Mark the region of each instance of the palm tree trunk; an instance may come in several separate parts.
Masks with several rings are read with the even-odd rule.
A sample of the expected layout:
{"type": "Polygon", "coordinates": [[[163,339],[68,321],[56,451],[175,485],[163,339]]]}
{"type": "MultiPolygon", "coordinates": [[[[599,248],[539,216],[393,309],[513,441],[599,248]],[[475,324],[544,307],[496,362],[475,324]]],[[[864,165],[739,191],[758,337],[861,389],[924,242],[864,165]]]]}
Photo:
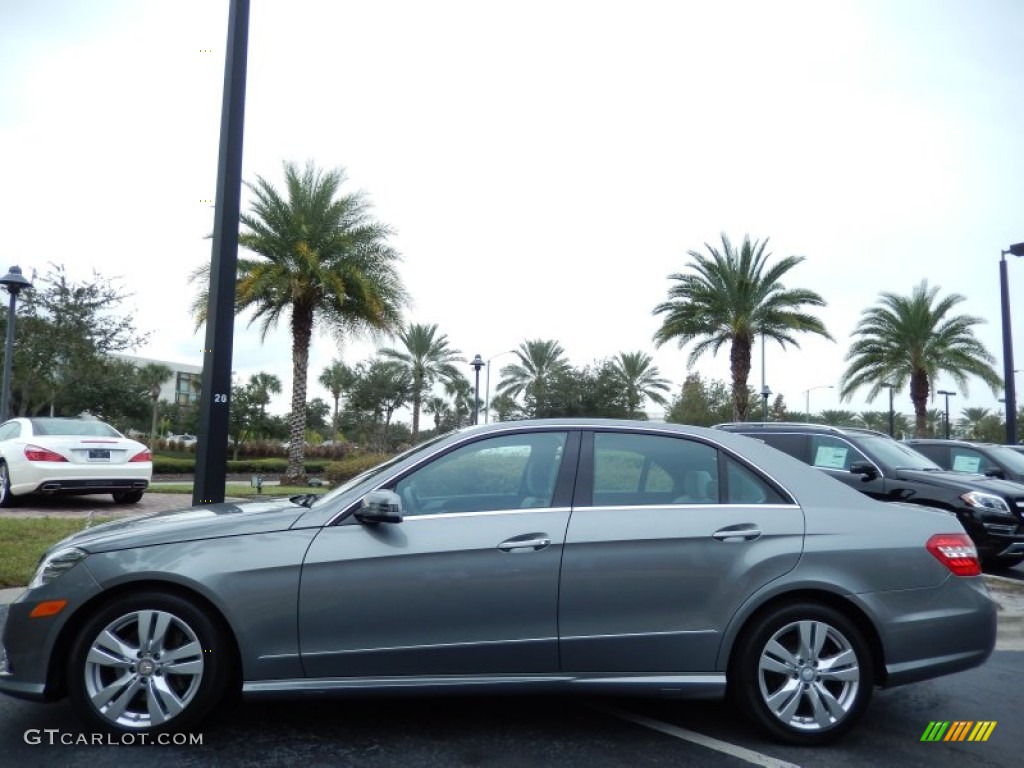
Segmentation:
{"type": "Polygon", "coordinates": [[[416,444],[419,432],[419,420],[423,383],[421,375],[417,372],[414,376],[413,389],[413,404],[412,419],[412,435],[411,439],[413,444],[416,444]]]}
{"type": "Polygon", "coordinates": [[[332,445],[337,445],[338,421],[339,404],[340,396],[334,396],[334,414],[332,424],[332,445]]]}
{"type": "Polygon", "coordinates": [[[927,437],[927,402],[929,394],[929,380],[925,371],[918,369],[912,373],[910,381],[910,393],[915,413],[915,437],[927,437]]]}
{"type": "Polygon", "coordinates": [[[153,401],[150,436],[150,449],[151,451],[155,450],[156,440],[156,432],[158,412],[158,399],[154,397],[153,401]]]}
{"type": "Polygon", "coordinates": [[[282,481],[290,485],[305,484],[304,461],[308,356],[311,339],[313,322],[312,311],[304,310],[293,306],[292,314],[293,358],[293,389],[289,424],[290,439],[288,451],[288,468],[282,481]]]}
{"type": "Polygon", "coordinates": [[[749,395],[747,383],[749,378],[751,354],[751,339],[743,336],[735,336],[732,341],[730,354],[731,364],[733,404],[733,420],[738,421],[746,421],[749,409],[749,395]]]}

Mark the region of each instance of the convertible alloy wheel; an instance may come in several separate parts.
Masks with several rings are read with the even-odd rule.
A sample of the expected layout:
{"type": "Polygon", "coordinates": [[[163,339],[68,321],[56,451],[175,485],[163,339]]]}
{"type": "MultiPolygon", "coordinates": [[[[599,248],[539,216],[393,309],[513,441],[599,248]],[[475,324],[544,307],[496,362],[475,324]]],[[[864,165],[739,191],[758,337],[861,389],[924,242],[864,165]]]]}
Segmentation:
{"type": "Polygon", "coordinates": [[[202,716],[223,694],[225,686],[224,644],[217,641],[218,633],[214,625],[188,602],[170,594],[127,598],[114,603],[95,617],[82,634],[72,654],[69,675],[69,692],[76,707],[99,725],[110,730],[137,732],[176,729],[202,716]]]}
{"type": "Polygon", "coordinates": [[[8,467],[4,461],[0,461],[0,508],[6,508],[13,505],[13,499],[10,490],[10,480],[8,467]]]}
{"type": "Polygon", "coordinates": [[[763,726],[776,735],[794,743],[811,744],[832,740],[847,730],[862,713],[871,695],[873,683],[871,663],[866,644],[857,628],[841,614],[823,606],[804,605],[785,608],[771,613],[756,626],[742,645],[743,657],[739,664],[740,704],[763,726]]]}

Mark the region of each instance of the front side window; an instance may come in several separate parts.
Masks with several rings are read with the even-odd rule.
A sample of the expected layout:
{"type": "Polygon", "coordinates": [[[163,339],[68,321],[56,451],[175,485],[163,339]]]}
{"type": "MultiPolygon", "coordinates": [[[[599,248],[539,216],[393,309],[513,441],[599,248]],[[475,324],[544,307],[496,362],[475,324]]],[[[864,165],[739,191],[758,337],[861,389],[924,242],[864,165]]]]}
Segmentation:
{"type": "Polygon", "coordinates": [[[616,433],[597,433],[594,437],[594,477],[593,506],[641,506],[675,504],[713,504],[719,501],[717,449],[692,440],[665,436],[616,433]]]}
{"type": "Polygon", "coordinates": [[[566,432],[543,432],[485,438],[456,449],[405,476],[393,488],[402,500],[404,516],[550,507],[552,503],[567,436],[566,432]]]}

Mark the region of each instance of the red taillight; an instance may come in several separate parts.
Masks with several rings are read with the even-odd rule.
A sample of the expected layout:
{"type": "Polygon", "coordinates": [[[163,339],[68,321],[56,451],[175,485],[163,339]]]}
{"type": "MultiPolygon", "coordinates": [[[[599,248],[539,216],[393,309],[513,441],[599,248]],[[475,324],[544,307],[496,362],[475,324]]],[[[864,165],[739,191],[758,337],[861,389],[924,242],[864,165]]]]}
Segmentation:
{"type": "Polygon", "coordinates": [[[954,574],[960,576],[974,576],[981,575],[982,571],[976,548],[968,536],[964,534],[942,534],[933,536],[927,541],[926,548],[954,574]]]}
{"type": "Polygon", "coordinates": [[[148,462],[152,461],[152,453],[148,450],[144,450],[137,454],[130,459],[128,463],[137,462],[148,462]]]}
{"type": "Polygon", "coordinates": [[[67,462],[65,457],[53,451],[34,445],[26,445],[24,448],[24,454],[28,461],[67,462]]]}

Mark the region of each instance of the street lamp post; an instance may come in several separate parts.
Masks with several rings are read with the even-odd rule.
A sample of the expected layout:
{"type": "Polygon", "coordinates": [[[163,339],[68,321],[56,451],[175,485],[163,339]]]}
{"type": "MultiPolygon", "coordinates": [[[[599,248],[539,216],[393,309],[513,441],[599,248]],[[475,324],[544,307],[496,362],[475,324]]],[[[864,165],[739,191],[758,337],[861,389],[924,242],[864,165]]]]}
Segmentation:
{"type": "Polygon", "coordinates": [[[2,384],[2,396],[0,396],[0,421],[6,421],[9,417],[11,380],[15,326],[15,314],[17,295],[24,289],[31,287],[31,282],[24,277],[19,266],[12,266],[7,274],[0,280],[0,284],[6,288],[9,294],[9,299],[2,384]]]}
{"type": "Polygon", "coordinates": [[[810,424],[810,392],[819,389],[830,388],[830,389],[835,387],[832,385],[816,385],[818,386],[811,387],[804,391],[805,397],[805,411],[806,421],[810,424]]]}
{"type": "Polygon", "coordinates": [[[952,396],[956,396],[957,393],[951,391],[941,390],[937,390],[936,394],[945,396],[945,414],[944,418],[945,424],[944,433],[947,440],[950,438],[949,403],[949,398],[952,396]]]}
{"type": "Polygon", "coordinates": [[[895,385],[891,383],[881,383],[879,387],[888,389],[889,395],[889,411],[888,415],[889,431],[890,437],[895,437],[894,408],[894,395],[895,385]]]}
{"type": "Polygon", "coordinates": [[[489,423],[490,395],[490,365],[491,361],[503,355],[516,353],[516,350],[508,350],[496,354],[486,360],[487,372],[486,371],[485,396],[485,400],[484,404],[485,408],[485,423],[489,423]]]}
{"type": "Polygon", "coordinates": [[[1014,367],[1012,343],[1012,335],[1006,255],[1011,255],[1020,257],[1024,256],[1024,243],[1016,243],[1001,252],[1000,271],[1000,284],[1004,365],[1004,393],[1006,414],[1005,418],[1006,428],[1006,443],[1012,445],[1017,443],[1017,426],[1016,399],[1014,381],[1014,367]]]}
{"type": "Polygon", "coordinates": [[[762,415],[762,421],[767,422],[768,420],[768,400],[772,393],[770,389],[767,385],[762,385],[761,392],[761,396],[763,400],[762,415]]]}
{"type": "Polygon", "coordinates": [[[486,364],[478,353],[470,363],[475,372],[475,379],[474,396],[472,424],[478,424],[479,396],[479,377],[480,371],[486,364]]]}

